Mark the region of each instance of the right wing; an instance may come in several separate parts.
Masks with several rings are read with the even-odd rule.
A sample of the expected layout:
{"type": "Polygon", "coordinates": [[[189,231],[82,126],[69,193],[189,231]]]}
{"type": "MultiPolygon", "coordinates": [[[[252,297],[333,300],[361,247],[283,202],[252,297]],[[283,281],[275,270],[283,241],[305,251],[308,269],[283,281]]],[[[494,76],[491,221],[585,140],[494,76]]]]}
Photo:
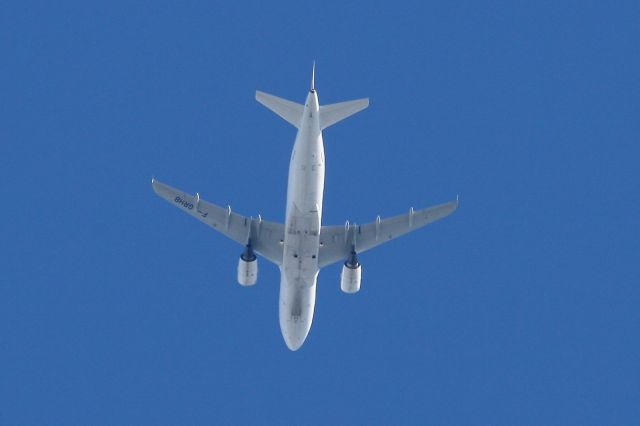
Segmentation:
{"type": "Polygon", "coordinates": [[[284,228],[282,224],[244,216],[231,211],[230,206],[224,208],[201,199],[198,194],[192,196],[152,178],[152,185],[155,192],[161,197],[201,221],[212,227],[219,232],[242,245],[246,245],[250,237],[253,249],[267,259],[278,265],[282,265],[283,253],[284,228]]]}
{"type": "Polygon", "coordinates": [[[458,207],[458,200],[419,210],[410,209],[409,213],[384,219],[378,218],[374,222],[363,225],[347,224],[343,226],[322,226],[320,233],[320,240],[321,244],[318,261],[319,266],[323,267],[347,258],[354,245],[356,253],[360,253],[415,230],[444,217],[452,213],[458,207]]]}

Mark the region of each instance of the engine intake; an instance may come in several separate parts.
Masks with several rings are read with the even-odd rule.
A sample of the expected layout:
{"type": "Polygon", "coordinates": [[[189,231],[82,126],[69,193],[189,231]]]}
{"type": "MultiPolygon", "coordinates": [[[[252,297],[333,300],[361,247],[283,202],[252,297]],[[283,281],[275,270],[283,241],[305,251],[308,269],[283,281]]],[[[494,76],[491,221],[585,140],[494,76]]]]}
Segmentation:
{"type": "Polygon", "coordinates": [[[237,279],[239,284],[243,286],[252,286],[257,283],[258,265],[257,257],[253,251],[250,241],[249,242],[240,257],[237,270],[237,279]]]}
{"type": "Polygon", "coordinates": [[[361,280],[361,274],[362,270],[361,265],[358,260],[355,248],[352,248],[349,258],[344,263],[341,274],[341,289],[343,292],[352,294],[357,292],[360,290],[361,280]]]}

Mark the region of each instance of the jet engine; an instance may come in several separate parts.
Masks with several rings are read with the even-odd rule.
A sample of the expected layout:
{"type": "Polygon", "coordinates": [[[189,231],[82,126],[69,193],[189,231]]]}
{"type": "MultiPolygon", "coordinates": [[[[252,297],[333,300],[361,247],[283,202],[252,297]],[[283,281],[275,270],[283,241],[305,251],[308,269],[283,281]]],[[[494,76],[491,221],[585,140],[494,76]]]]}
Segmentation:
{"type": "Polygon", "coordinates": [[[359,291],[361,282],[361,273],[362,269],[357,257],[357,255],[353,247],[349,257],[344,263],[341,274],[341,290],[346,293],[355,293],[359,291]]]}
{"type": "Polygon", "coordinates": [[[237,275],[238,283],[243,286],[252,286],[256,284],[258,271],[258,263],[257,258],[249,241],[238,262],[237,275]]]}

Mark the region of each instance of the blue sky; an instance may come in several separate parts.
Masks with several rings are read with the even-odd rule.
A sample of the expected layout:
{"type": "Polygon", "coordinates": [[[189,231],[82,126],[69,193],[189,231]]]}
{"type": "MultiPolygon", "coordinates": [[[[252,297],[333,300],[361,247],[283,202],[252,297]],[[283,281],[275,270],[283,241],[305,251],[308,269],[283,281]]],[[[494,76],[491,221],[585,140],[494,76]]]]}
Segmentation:
{"type": "Polygon", "coordinates": [[[639,140],[640,8],[637,2],[358,2],[179,2],[8,2],[0,5],[0,139],[2,214],[0,309],[0,424],[422,424],[455,425],[634,424],[640,415],[639,274],[639,140]],[[288,163],[296,130],[254,101],[256,88],[300,102],[306,97],[312,60],[317,60],[317,87],[323,104],[370,96],[370,108],[324,132],[327,167],[323,223],[368,222],[378,214],[391,215],[461,197],[460,209],[443,221],[363,255],[363,289],[355,296],[339,292],[339,264],[321,271],[314,324],[304,347],[294,354],[287,349],[278,329],[278,269],[262,260],[258,285],[247,290],[235,284],[235,269],[241,248],[156,197],[150,187],[151,176],[243,213],[283,221],[288,163]]]}

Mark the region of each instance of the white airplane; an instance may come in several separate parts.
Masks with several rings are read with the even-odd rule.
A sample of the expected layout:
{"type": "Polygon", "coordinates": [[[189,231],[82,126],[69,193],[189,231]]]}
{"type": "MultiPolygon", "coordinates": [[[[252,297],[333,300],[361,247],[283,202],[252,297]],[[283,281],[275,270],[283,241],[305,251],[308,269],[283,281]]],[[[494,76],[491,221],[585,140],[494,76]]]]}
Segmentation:
{"type": "Polygon", "coordinates": [[[360,290],[362,268],[357,255],[367,250],[449,215],[458,207],[458,200],[419,210],[410,209],[408,213],[383,219],[378,216],[374,222],[365,225],[347,224],[340,226],[321,226],[325,169],[325,163],[322,130],[366,108],[369,102],[368,98],[320,106],[315,85],[315,67],[314,63],[310,90],[303,105],[262,92],[256,91],[256,99],[298,129],[290,162],[285,224],[263,220],[259,214],[257,218],[243,216],[232,211],[230,206],[221,207],[201,199],[199,194],[191,195],[152,179],[153,190],[161,197],[233,240],[245,246],[237,267],[237,276],[240,286],[251,286],[256,283],[258,270],[256,253],[279,266],[281,274],[279,305],[279,318],[282,335],[289,349],[295,351],[301,347],[309,333],[314,313],[317,278],[320,268],[344,260],[341,276],[341,291],[354,294],[360,290]]]}

